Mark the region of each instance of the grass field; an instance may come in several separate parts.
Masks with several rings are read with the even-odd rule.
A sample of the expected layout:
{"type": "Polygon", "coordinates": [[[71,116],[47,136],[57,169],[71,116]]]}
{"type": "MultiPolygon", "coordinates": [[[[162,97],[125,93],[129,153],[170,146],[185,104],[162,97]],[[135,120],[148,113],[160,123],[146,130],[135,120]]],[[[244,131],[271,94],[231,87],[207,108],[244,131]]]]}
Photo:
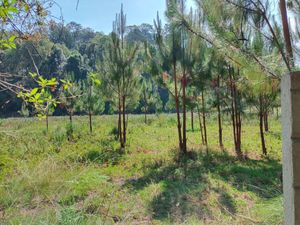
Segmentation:
{"type": "Polygon", "coordinates": [[[151,116],[147,125],[143,124],[143,116],[129,116],[128,127],[128,146],[124,155],[118,149],[119,145],[115,136],[116,116],[103,116],[95,118],[93,135],[89,134],[88,117],[75,117],[72,138],[68,124],[68,118],[50,118],[50,131],[46,134],[44,121],[33,119],[5,119],[0,121],[0,224],[56,224],[60,225],[93,224],[221,224],[235,225],[262,224],[270,225],[281,224],[283,215],[281,183],[280,179],[281,165],[281,129],[280,122],[274,118],[270,121],[270,131],[266,135],[266,141],[269,154],[268,158],[261,157],[261,152],[258,122],[257,118],[244,118],[242,149],[251,159],[244,161],[237,161],[233,154],[232,131],[229,120],[224,123],[224,138],[225,152],[218,150],[218,133],[216,120],[212,115],[208,122],[209,155],[205,155],[205,149],[200,144],[200,133],[197,125],[194,132],[188,130],[188,147],[191,152],[190,157],[179,161],[177,157],[176,115],[167,115],[151,116]]]}

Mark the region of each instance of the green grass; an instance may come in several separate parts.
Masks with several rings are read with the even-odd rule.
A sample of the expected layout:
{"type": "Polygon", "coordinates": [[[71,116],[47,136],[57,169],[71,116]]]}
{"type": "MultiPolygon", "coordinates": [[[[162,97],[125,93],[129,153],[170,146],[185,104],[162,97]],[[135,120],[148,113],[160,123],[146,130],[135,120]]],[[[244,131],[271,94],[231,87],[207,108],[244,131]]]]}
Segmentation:
{"type": "Polygon", "coordinates": [[[280,180],[281,164],[281,127],[279,121],[273,117],[270,122],[270,131],[266,135],[266,139],[269,156],[262,158],[257,118],[244,118],[242,147],[250,160],[240,161],[234,158],[231,127],[229,119],[224,122],[224,138],[225,152],[219,151],[217,123],[213,115],[208,119],[208,129],[209,155],[205,155],[205,149],[200,144],[200,135],[197,123],[194,132],[188,130],[189,157],[178,160],[177,147],[176,119],[174,115],[150,116],[148,125],[143,123],[143,116],[133,116],[129,115],[128,144],[125,155],[118,149],[119,145],[116,139],[115,132],[117,117],[111,116],[96,117],[94,123],[94,134],[89,134],[88,117],[75,117],[72,136],[68,127],[68,118],[50,118],[50,132],[46,134],[44,121],[33,119],[8,119],[0,120],[0,182],[0,224],[147,224],[272,224],[279,224],[283,217],[281,184],[280,180]]]}

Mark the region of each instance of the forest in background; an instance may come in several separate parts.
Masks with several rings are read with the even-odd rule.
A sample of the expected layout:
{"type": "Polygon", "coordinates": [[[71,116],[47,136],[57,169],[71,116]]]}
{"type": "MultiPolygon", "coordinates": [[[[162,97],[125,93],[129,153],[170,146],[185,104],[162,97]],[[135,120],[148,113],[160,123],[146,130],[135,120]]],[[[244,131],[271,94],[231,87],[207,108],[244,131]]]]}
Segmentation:
{"type": "MultiPolygon", "coordinates": [[[[89,28],[85,28],[75,22],[64,25],[53,20],[49,23],[48,27],[43,28],[41,32],[24,40],[21,39],[16,41],[16,48],[2,51],[0,55],[1,60],[0,69],[1,73],[8,73],[16,75],[13,82],[25,84],[27,88],[35,88],[34,84],[31,80],[30,72],[36,71],[36,65],[40,73],[47,78],[67,79],[68,78],[82,86],[87,81],[88,73],[96,71],[103,61],[109,44],[109,35],[100,32],[96,32],[89,28]]],[[[0,92],[1,110],[0,114],[5,117],[14,116],[23,116],[22,105],[22,100],[18,98],[15,93],[8,91],[0,92]]],[[[146,42],[152,45],[155,43],[154,36],[155,31],[152,25],[148,24],[143,24],[139,26],[132,26],[126,27],[126,40],[131,43],[136,42],[142,43],[146,42]]],[[[174,110],[172,106],[166,106],[169,99],[168,92],[163,88],[156,86],[153,89],[153,95],[157,95],[156,106],[152,104],[148,112],[153,113],[157,111],[166,112],[174,110]]],[[[115,111],[114,106],[109,104],[109,99],[99,96],[102,101],[102,108],[100,107],[99,114],[113,114],[115,111]]],[[[130,110],[131,113],[141,113],[144,106],[140,91],[139,92],[130,110]]],[[[63,106],[55,110],[54,115],[66,115],[67,113],[63,106]]],[[[154,87],[150,74],[145,71],[142,75],[154,87]]],[[[84,114],[77,108],[76,114],[84,114]]]]}

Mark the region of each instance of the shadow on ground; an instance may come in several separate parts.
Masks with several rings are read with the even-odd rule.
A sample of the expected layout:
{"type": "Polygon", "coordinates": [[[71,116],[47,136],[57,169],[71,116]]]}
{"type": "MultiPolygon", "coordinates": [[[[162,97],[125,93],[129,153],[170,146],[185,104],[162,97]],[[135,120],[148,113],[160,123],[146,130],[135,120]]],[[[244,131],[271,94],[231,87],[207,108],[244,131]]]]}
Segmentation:
{"type": "Polygon", "coordinates": [[[222,181],[232,186],[240,192],[251,192],[264,199],[276,197],[282,194],[279,174],[281,170],[281,165],[278,161],[272,160],[254,160],[238,161],[235,157],[222,153],[214,153],[207,156],[200,153],[192,153],[190,159],[184,159],[179,162],[174,160],[173,162],[155,162],[144,167],[144,176],[137,179],[128,180],[124,185],[132,191],[137,192],[153,184],[160,184],[162,190],[159,195],[152,199],[149,205],[149,209],[152,214],[153,219],[164,220],[166,219],[175,222],[181,222],[189,216],[193,216],[200,220],[205,221],[213,217],[211,202],[212,195],[214,198],[218,208],[224,213],[235,214],[237,210],[235,198],[228,192],[224,185],[222,185],[222,181]]]}

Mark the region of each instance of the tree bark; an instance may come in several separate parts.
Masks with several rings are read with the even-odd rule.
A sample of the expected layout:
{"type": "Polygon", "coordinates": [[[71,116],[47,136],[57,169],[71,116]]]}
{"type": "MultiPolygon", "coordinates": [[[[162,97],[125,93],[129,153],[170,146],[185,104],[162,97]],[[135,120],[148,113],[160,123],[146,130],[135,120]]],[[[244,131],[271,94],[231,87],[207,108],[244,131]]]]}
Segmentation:
{"type": "Polygon", "coordinates": [[[186,110],[186,84],[187,80],[186,78],[186,74],[184,71],[182,83],[183,94],[182,98],[183,110],[183,132],[182,130],[183,134],[183,147],[182,145],[183,149],[182,150],[183,154],[186,154],[187,152],[187,143],[186,130],[187,118],[186,113],[187,115],[186,110]]]}
{"type": "Polygon", "coordinates": [[[122,137],[121,148],[125,148],[126,142],[126,119],[125,104],[125,95],[123,95],[122,98],[122,115],[121,122],[122,120],[121,124],[122,122],[121,127],[121,133],[122,131],[121,135],[122,137]]]}
{"type": "Polygon", "coordinates": [[[123,111],[122,110],[123,114],[123,143],[122,147],[125,148],[126,142],[126,101],[125,103],[126,99],[125,95],[123,95],[122,100],[123,107],[122,105],[123,111]]]}
{"type": "MultiPolygon", "coordinates": [[[[293,50],[292,48],[291,37],[288,20],[287,13],[286,5],[286,1],[284,0],[280,0],[279,4],[280,8],[282,21],[283,31],[285,41],[286,51],[286,56],[289,64],[288,67],[294,67],[293,50]]],[[[291,68],[288,69],[291,70],[291,68]]]]}
{"type": "Polygon", "coordinates": [[[204,92],[203,89],[201,94],[202,98],[202,113],[203,123],[204,139],[204,144],[206,149],[206,153],[207,155],[209,154],[208,149],[207,133],[206,122],[206,112],[205,103],[204,92]]]}
{"type": "Polygon", "coordinates": [[[264,121],[263,103],[262,96],[260,96],[260,102],[259,115],[260,125],[259,123],[260,131],[261,141],[262,149],[262,153],[265,155],[267,155],[267,150],[265,144],[264,130],[263,126],[264,122],[263,119],[264,121]]]}
{"type": "Polygon", "coordinates": [[[69,121],[72,126],[73,117],[72,119],[72,112],[70,110],[69,117],[69,121]]]}
{"type": "Polygon", "coordinates": [[[207,134],[206,119],[206,114],[205,110],[206,112],[205,104],[204,91],[202,91],[202,114],[203,122],[204,138],[204,142],[207,147],[208,143],[207,138],[207,134]]]}
{"type": "Polygon", "coordinates": [[[90,110],[89,112],[89,123],[90,133],[94,132],[93,131],[92,124],[92,114],[90,110]]]}
{"type": "Polygon", "coordinates": [[[198,115],[199,123],[201,137],[202,145],[205,145],[204,141],[203,130],[202,121],[200,109],[198,105],[197,106],[198,115]]]}
{"type": "Polygon", "coordinates": [[[183,149],[182,139],[181,126],[180,112],[180,108],[178,92],[177,81],[176,67],[176,63],[174,60],[173,65],[173,73],[175,89],[175,98],[176,106],[177,122],[178,135],[179,143],[179,150],[182,151],[183,149]]]}
{"type": "Polygon", "coordinates": [[[237,104],[238,98],[238,96],[234,79],[234,69],[230,67],[229,68],[229,69],[230,89],[232,101],[231,102],[231,111],[233,131],[234,143],[235,147],[235,151],[237,155],[238,158],[242,158],[243,157],[241,147],[241,117],[239,108],[237,104]]]}
{"type": "Polygon", "coordinates": [[[269,125],[268,116],[268,112],[264,112],[263,116],[263,120],[264,124],[265,132],[268,132],[269,130],[269,125]]]}
{"type": "Polygon", "coordinates": [[[217,104],[218,118],[219,134],[219,145],[222,150],[224,149],[223,140],[222,123],[221,113],[220,98],[220,75],[218,75],[217,86],[218,84],[217,99],[217,104]]]}

